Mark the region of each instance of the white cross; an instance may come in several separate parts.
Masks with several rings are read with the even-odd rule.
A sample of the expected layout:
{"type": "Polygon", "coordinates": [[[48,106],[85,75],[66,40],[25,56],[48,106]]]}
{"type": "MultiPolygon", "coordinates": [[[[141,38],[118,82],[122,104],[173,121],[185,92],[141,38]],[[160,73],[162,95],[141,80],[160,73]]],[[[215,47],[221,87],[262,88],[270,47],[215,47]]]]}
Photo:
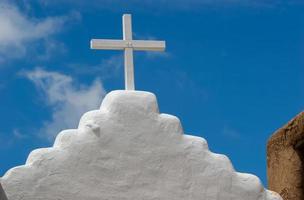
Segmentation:
{"type": "Polygon", "coordinates": [[[138,50],[161,51],[165,51],[165,41],[139,40],[132,40],[132,33],[131,14],[123,14],[123,40],[96,39],[91,39],[91,49],[115,50],[124,50],[124,56],[125,78],[125,86],[126,90],[135,90],[134,77],[133,53],[133,50],[138,50]]]}

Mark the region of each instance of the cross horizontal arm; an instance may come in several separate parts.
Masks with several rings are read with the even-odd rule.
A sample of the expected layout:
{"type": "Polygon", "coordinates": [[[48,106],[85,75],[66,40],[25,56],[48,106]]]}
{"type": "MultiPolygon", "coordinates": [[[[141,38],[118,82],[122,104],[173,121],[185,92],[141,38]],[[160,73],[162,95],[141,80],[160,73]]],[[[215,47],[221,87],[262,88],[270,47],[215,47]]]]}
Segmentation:
{"type": "Polygon", "coordinates": [[[132,48],[135,50],[140,50],[159,51],[164,51],[165,49],[165,41],[154,41],[148,40],[150,41],[140,40],[118,40],[100,39],[92,39],[91,42],[91,49],[105,49],[122,50],[126,48],[132,48]]]}
{"type": "Polygon", "coordinates": [[[90,43],[91,47],[91,49],[107,49],[120,50],[124,50],[122,49],[126,48],[126,42],[122,40],[116,40],[100,39],[92,39],[90,43]]]}
{"type": "Polygon", "coordinates": [[[134,49],[135,50],[139,50],[156,51],[164,51],[166,46],[165,41],[160,41],[146,40],[148,41],[142,40],[133,40],[132,42],[132,46],[134,49]]]}

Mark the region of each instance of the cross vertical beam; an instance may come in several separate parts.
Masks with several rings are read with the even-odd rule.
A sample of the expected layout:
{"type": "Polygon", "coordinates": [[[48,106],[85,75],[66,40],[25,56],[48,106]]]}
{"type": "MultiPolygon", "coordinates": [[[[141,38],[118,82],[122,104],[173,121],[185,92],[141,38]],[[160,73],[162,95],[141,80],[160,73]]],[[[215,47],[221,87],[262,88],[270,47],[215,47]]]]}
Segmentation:
{"type": "Polygon", "coordinates": [[[134,68],[133,57],[132,38],[132,26],[131,15],[129,14],[124,14],[123,17],[123,41],[124,39],[127,43],[128,48],[125,48],[124,55],[124,60],[125,80],[125,89],[128,90],[135,90],[134,75],[134,68]]]}

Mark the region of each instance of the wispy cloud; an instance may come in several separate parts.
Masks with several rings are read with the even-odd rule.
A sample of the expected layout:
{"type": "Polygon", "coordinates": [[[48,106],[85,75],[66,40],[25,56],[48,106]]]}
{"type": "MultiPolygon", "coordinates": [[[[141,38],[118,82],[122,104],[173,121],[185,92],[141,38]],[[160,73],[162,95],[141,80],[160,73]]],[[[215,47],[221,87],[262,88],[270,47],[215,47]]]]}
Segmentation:
{"type": "Polygon", "coordinates": [[[18,142],[18,141],[25,140],[29,139],[29,135],[25,134],[20,132],[19,129],[14,129],[8,133],[0,132],[0,149],[6,149],[10,148],[18,142]]]}
{"type": "Polygon", "coordinates": [[[98,108],[106,92],[100,80],[96,79],[92,84],[88,86],[81,84],[77,83],[72,77],[56,72],[51,72],[38,68],[34,70],[22,73],[30,80],[31,80],[43,95],[46,104],[49,105],[52,110],[52,118],[50,121],[46,121],[43,126],[39,132],[41,136],[52,140],[61,130],[69,128],[75,128],[82,114],[87,111],[98,108]]]}
{"type": "Polygon", "coordinates": [[[237,140],[241,139],[241,135],[238,131],[227,126],[223,126],[225,127],[222,129],[222,135],[229,138],[230,139],[235,139],[233,140],[237,139],[237,140]]]}
{"type": "MultiPolygon", "coordinates": [[[[103,80],[114,77],[121,73],[122,75],[124,68],[123,70],[124,60],[123,53],[121,52],[119,53],[114,55],[107,58],[102,59],[98,62],[94,64],[80,63],[71,63],[66,65],[70,68],[73,69],[74,73],[81,74],[98,74],[103,80]]],[[[142,54],[144,59],[150,59],[167,58],[171,56],[171,54],[167,52],[161,52],[147,51],[143,54],[142,54]]]]}
{"type": "Polygon", "coordinates": [[[148,59],[164,58],[168,58],[172,55],[168,52],[164,51],[165,52],[155,51],[146,51],[146,52],[145,54],[148,59]]]}
{"type": "Polygon", "coordinates": [[[102,79],[106,79],[110,77],[116,76],[122,70],[123,66],[123,57],[122,53],[120,53],[112,56],[108,58],[103,59],[99,62],[95,64],[77,63],[71,63],[67,65],[69,68],[73,69],[75,73],[80,74],[98,74],[102,79]]]}
{"type": "Polygon", "coordinates": [[[40,41],[44,48],[46,54],[50,53],[51,48],[58,44],[49,38],[62,31],[67,23],[71,21],[79,18],[79,14],[75,13],[69,14],[65,16],[58,16],[48,17],[41,19],[30,17],[25,13],[20,10],[16,5],[2,1],[0,4],[0,25],[1,29],[0,34],[0,61],[4,62],[6,60],[10,58],[20,58],[25,56],[29,50],[29,49],[33,49],[33,46],[37,45],[32,43],[40,41]]]}
{"type": "Polygon", "coordinates": [[[28,138],[28,135],[23,133],[21,133],[19,129],[14,129],[13,132],[13,138],[17,139],[21,140],[19,139],[24,139],[28,138]]]}

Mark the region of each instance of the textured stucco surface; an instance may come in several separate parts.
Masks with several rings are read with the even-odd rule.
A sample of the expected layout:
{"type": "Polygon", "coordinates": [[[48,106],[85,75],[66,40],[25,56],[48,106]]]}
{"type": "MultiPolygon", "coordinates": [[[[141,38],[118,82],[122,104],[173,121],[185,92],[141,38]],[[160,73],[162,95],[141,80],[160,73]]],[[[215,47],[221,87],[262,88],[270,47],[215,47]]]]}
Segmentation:
{"type": "MultiPolygon", "coordinates": [[[[1,182],[0,184],[0,200],[7,200],[7,198],[2,187],[1,182]]],[[[1,181],[1,180],[0,179],[0,181],[1,181]]]]}
{"type": "Polygon", "coordinates": [[[269,188],[281,194],[284,200],[304,200],[304,156],[304,112],[302,112],[289,122],[283,127],[274,133],[272,137],[269,140],[267,148],[267,156],[268,176],[269,188]]]}
{"type": "Polygon", "coordinates": [[[57,137],[53,147],[34,150],[29,156],[25,165],[9,170],[2,179],[2,184],[9,200],[138,200],[247,200],[282,200],[278,195],[263,188],[259,179],[253,175],[235,172],[231,162],[226,156],[210,152],[206,141],[202,138],[182,134],[183,130],[179,119],[174,116],[165,114],[159,114],[156,98],[153,94],[147,92],[131,91],[113,91],[106,96],[100,109],[84,114],[80,121],[78,129],[62,131],[57,137]]]}

